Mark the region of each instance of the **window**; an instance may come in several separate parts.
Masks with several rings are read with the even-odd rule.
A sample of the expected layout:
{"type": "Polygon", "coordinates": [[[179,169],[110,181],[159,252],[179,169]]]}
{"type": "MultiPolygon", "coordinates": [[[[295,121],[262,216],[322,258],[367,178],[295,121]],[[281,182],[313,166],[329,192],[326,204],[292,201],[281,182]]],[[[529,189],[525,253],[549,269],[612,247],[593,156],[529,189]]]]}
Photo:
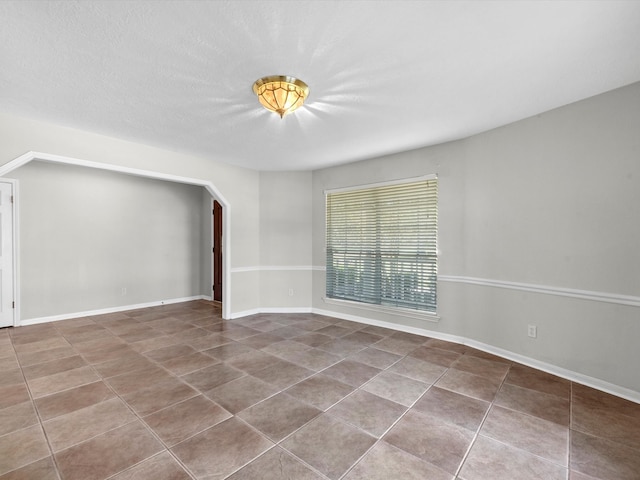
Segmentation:
{"type": "Polygon", "coordinates": [[[328,298],[360,302],[369,304],[404,308],[436,314],[437,246],[437,179],[433,176],[414,181],[370,186],[362,189],[335,190],[327,193],[326,204],[326,259],[327,263],[326,294],[328,298]]]}

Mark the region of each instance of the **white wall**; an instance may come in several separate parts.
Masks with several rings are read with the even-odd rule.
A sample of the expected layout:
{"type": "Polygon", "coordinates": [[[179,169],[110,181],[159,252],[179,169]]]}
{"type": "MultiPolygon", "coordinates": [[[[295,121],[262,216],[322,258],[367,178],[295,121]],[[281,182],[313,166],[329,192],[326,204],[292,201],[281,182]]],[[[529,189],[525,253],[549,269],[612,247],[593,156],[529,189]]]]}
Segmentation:
{"type": "MultiPolygon", "coordinates": [[[[465,140],[467,159],[465,217],[465,271],[459,275],[544,286],[561,295],[565,289],[585,291],[612,301],[618,296],[629,296],[640,299],[640,82],[465,140]]],[[[640,363],[640,308],[613,303],[468,284],[458,286],[467,309],[465,336],[627,388],[640,393],[640,376],[636,368],[640,363]],[[526,337],[527,324],[538,325],[538,339],[526,337]]]]}
{"type": "Polygon", "coordinates": [[[314,265],[324,266],[324,196],[322,190],[433,173],[439,174],[439,323],[433,324],[386,314],[365,312],[323,303],[325,272],[315,271],[313,305],[316,309],[366,317],[461,337],[488,347],[532,359],[560,372],[565,369],[594,384],[640,399],[640,345],[640,209],[640,83],[611,92],[457,142],[314,172],[313,183],[314,265]],[[528,324],[538,325],[538,339],[527,337],[528,324]]]}
{"type": "Polygon", "coordinates": [[[6,114],[0,114],[0,166],[5,164],[30,151],[41,152],[108,164],[209,181],[218,189],[230,205],[231,236],[232,248],[227,253],[227,266],[231,272],[231,283],[237,283],[238,288],[231,288],[231,314],[259,308],[259,271],[241,272],[242,267],[259,265],[259,172],[231,166],[215,158],[207,158],[165,150],[88,132],[6,114]]]}
{"type": "Polygon", "coordinates": [[[193,186],[125,175],[75,166],[31,162],[10,173],[19,182],[20,294],[19,302],[23,321],[50,316],[199,296],[203,290],[201,279],[203,267],[201,225],[206,218],[202,206],[202,187],[193,186]]]}
{"type": "Polygon", "coordinates": [[[311,192],[312,180],[312,172],[260,172],[260,304],[263,309],[282,309],[310,310],[312,283],[312,219],[310,214],[312,202],[311,192]]]}

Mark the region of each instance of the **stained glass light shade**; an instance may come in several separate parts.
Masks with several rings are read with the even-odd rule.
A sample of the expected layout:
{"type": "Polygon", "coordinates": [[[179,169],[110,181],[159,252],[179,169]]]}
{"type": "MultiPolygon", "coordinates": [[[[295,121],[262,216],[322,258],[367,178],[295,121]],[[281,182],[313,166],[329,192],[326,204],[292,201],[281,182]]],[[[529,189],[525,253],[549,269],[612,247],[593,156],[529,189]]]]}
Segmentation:
{"type": "Polygon", "coordinates": [[[287,76],[270,76],[259,79],[253,84],[253,91],[257,95],[260,102],[265,108],[278,114],[281,118],[286,114],[291,113],[302,105],[307,97],[309,92],[308,86],[302,81],[293,77],[287,76]]]}

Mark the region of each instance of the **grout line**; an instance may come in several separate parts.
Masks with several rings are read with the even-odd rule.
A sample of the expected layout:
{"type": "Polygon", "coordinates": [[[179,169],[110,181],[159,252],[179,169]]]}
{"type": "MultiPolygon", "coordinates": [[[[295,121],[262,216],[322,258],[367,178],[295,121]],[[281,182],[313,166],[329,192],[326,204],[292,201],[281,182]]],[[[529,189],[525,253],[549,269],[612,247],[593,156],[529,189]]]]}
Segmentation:
{"type": "Polygon", "coordinates": [[[495,399],[498,393],[502,388],[505,382],[510,369],[511,371],[512,363],[508,369],[504,376],[504,377],[495,393],[493,398],[473,436],[472,440],[469,445],[466,452],[463,456],[455,473],[454,477],[458,477],[463,467],[467,460],[471,450],[475,444],[482,428],[483,428],[485,422],[495,403],[495,399]]]}

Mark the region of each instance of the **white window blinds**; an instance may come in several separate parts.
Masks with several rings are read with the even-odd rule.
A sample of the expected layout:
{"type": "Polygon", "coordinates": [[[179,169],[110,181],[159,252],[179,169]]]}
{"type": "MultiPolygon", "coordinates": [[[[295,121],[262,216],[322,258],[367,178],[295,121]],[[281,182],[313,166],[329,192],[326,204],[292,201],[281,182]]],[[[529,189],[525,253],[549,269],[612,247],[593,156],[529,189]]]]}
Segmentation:
{"type": "Polygon", "coordinates": [[[327,257],[326,280],[326,295],[331,298],[412,309],[436,313],[437,249],[437,179],[426,180],[331,193],[327,193],[326,232],[327,257]]]}

